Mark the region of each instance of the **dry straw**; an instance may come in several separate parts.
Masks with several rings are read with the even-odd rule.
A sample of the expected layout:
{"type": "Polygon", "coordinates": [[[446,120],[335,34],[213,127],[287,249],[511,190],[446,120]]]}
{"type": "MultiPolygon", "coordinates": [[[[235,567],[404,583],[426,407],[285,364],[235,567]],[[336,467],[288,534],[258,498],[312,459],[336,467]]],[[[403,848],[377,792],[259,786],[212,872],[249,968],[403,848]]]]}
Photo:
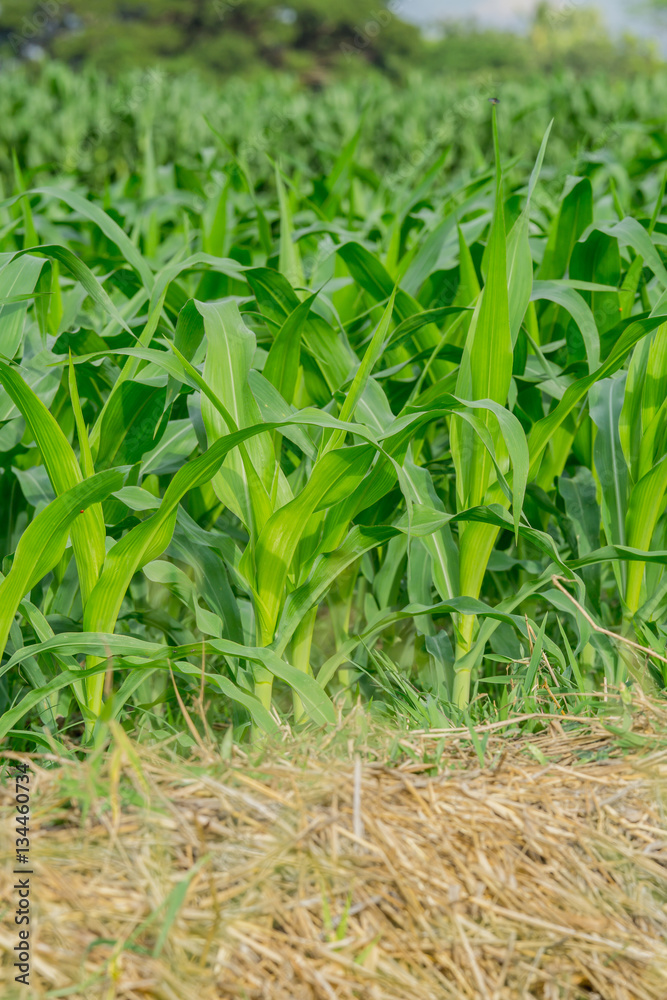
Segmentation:
{"type": "MultiPolygon", "coordinates": [[[[667,821],[662,808],[667,768],[662,714],[644,709],[630,737],[642,750],[625,755],[599,723],[590,723],[567,735],[557,721],[541,735],[519,739],[489,732],[483,769],[468,734],[453,732],[443,743],[428,735],[359,737],[346,728],[328,747],[286,740],[255,760],[236,751],[232,761],[182,760],[120,740],[101,763],[64,762],[55,770],[45,757],[34,758],[34,904],[32,998],[66,996],[74,1000],[218,1000],[333,1000],[337,998],[456,1000],[663,1000],[667,995],[667,821]],[[392,742],[402,753],[397,766],[387,768],[392,742]],[[431,759],[443,750],[441,773],[433,775],[431,759]]],[[[0,927],[3,997],[25,996],[13,990],[9,955],[15,941],[11,913],[4,913],[0,927]]],[[[2,898],[10,898],[11,864],[4,857],[2,898]]],[[[5,787],[2,804],[5,821],[11,822],[13,799],[5,787]]]]}

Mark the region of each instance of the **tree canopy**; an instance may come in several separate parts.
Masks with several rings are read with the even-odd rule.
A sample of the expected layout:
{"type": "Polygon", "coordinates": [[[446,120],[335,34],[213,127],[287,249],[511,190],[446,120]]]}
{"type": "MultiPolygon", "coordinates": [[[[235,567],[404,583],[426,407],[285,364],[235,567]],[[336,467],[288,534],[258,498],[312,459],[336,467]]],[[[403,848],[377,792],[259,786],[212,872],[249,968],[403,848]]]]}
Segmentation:
{"type": "Polygon", "coordinates": [[[417,56],[422,42],[419,29],[405,23],[397,15],[399,3],[368,0],[290,0],[289,6],[279,6],[272,0],[98,0],[92,5],[86,0],[69,0],[65,5],[55,0],[41,0],[26,5],[25,0],[3,0],[0,16],[0,37],[3,49],[31,58],[40,52],[75,63],[86,61],[111,71],[168,60],[176,69],[194,67],[219,73],[250,71],[260,65],[303,72],[318,67],[351,66],[360,59],[386,71],[398,70],[401,63],[417,56]]]}
{"type": "Polygon", "coordinates": [[[571,68],[583,73],[599,69],[630,73],[646,69],[654,60],[647,45],[628,38],[618,41],[610,37],[596,11],[574,5],[553,5],[541,0],[527,36],[480,28],[474,24],[444,23],[440,35],[425,37],[417,27],[402,20],[403,0],[289,0],[282,5],[272,0],[95,0],[94,5],[85,0],[3,0],[0,10],[0,57],[36,61],[53,56],[74,65],[91,64],[109,73],[163,63],[175,71],[192,68],[216,76],[235,74],[251,75],[266,70],[295,72],[314,82],[373,68],[398,77],[411,67],[454,74],[490,71],[517,75],[571,68]]]}

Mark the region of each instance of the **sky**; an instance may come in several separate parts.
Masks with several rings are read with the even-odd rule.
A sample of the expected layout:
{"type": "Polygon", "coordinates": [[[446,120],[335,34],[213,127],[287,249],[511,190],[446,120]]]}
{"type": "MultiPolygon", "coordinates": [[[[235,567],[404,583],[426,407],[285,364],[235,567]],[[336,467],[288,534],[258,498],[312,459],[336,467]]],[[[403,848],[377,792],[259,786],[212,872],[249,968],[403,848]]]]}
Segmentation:
{"type": "MultiPolygon", "coordinates": [[[[440,19],[476,17],[481,24],[520,27],[535,5],[535,0],[402,0],[400,14],[405,18],[423,23],[440,19]]],[[[609,27],[615,31],[630,29],[637,34],[655,34],[655,25],[651,23],[651,17],[641,11],[641,0],[600,0],[591,4],[604,12],[609,27]]],[[[555,0],[554,6],[565,8],[584,5],[587,0],[555,0]]]]}

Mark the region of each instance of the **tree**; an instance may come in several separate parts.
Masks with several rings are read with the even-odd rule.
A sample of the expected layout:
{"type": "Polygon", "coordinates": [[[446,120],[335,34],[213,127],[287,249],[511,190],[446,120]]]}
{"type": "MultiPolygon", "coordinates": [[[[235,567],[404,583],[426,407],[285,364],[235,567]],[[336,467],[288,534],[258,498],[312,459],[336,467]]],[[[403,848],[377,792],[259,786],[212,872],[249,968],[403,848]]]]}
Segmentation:
{"type": "MultiPolygon", "coordinates": [[[[427,66],[455,73],[473,73],[481,69],[508,76],[523,76],[532,72],[555,72],[569,68],[579,74],[604,71],[626,74],[646,71],[659,65],[660,58],[653,44],[627,36],[619,40],[610,35],[599,11],[579,4],[578,0],[553,3],[542,0],[537,6],[527,33],[522,35],[506,31],[478,28],[475,24],[444,23],[442,38],[432,45],[427,56],[427,66]]],[[[667,12],[667,0],[662,1],[667,12]]]]}
{"type": "Polygon", "coordinates": [[[263,64],[276,68],[307,70],[317,67],[354,69],[355,64],[371,63],[384,70],[394,70],[419,53],[422,42],[418,29],[399,20],[396,1],[369,0],[291,0],[289,6],[277,6],[274,0],[97,0],[93,5],[86,0],[38,0],[27,5],[24,0],[4,0],[0,13],[0,47],[5,53],[20,57],[57,56],[75,65],[86,60],[110,71],[168,61],[176,68],[196,67],[218,73],[250,71],[263,64]]]}

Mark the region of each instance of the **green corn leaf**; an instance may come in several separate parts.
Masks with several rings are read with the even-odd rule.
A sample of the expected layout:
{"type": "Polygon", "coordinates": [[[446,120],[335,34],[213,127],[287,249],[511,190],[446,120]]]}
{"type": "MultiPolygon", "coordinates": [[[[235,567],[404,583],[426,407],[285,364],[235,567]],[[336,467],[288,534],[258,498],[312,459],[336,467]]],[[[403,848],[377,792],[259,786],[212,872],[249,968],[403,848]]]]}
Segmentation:
{"type": "Polygon", "coordinates": [[[122,485],[122,476],[119,472],[107,471],[77,484],[64,492],[53,501],[34,519],[21,536],[10,571],[0,585],[0,650],[4,650],[11,623],[22,599],[43,577],[55,567],[63,555],[72,525],[82,512],[105,499],[122,485]]]}
{"type": "Polygon", "coordinates": [[[216,640],[209,640],[208,647],[229,656],[244,658],[261,665],[268,672],[288,684],[299,696],[304,708],[311,719],[319,725],[334,724],[337,717],[332,703],[314,678],[287,663],[270,649],[238,645],[227,640],[216,640]]]}
{"type": "MultiPolygon", "coordinates": [[[[626,531],[627,543],[631,549],[649,550],[658,520],[664,508],[665,493],[667,489],[667,456],[665,456],[636,484],[632,491],[627,512],[626,531]]],[[[626,604],[633,615],[638,609],[641,602],[641,586],[644,566],[640,563],[635,563],[628,568],[626,595],[626,604]]]]}
{"type": "Polygon", "coordinates": [[[598,331],[594,315],[582,296],[572,288],[564,287],[558,283],[547,281],[537,281],[534,285],[531,297],[531,301],[548,300],[559,305],[570,314],[580,331],[586,350],[589,372],[594,372],[600,365],[600,347],[598,331]]]}
{"type": "Polygon", "coordinates": [[[385,544],[399,534],[399,529],[389,525],[375,526],[355,526],[348,534],[344,541],[335,551],[326,553],[319,557],[308,580],[297,589],[288,595],[280,620],[274,647],[278,654],[282,655],[298,626],[311,608],[317,607],[322,601],[337,578],[363,554],[385,544]]]}
{"type": "MultiPolygon", "coordinates": [[[[82,481],[82,473],[74,453],[56,420],[15,370],[0,362],[0,381],[8,394],[22,414],[38,446],[55,493],[59,496],[82,481]]],[[[72,543],[78,568],[83,602],[87,600],[97,580],[105,552],[105,528],[101,508],[88,504],[83,515],[72,527],[72,543]]]]}
{"type": "Polygon", "coordinates": [[[201,607],[199,603],[197,589],[194,583],[183,570],[171,563],[163,560],[156,560],[143,567],[143,572],[148,579],[167,587],[194,615],[197,627],[202,634],[211,636],[222,637],[223,621],[216,614],[201,607]]]}
{"type": "MultiPolygon", "coordinates": [[[[573,251],[569,271],[571,279],[605,284],[616,290],[621,282],[622,262],[617,240],[598,231],[593,231],[585,242],[578,242],[573,251]]],[[[598,331],[602,335],[615,326],[623,315],[623,300],[622,293],[598,289],[584,291],[584,296],[593,314],[598,331]]]]}
{"type": "MultiPolygon", "coordinates": [[[[210,444],[230,431],[259,424],[263,418],[247,381],[255,350],[255,337],[243,322],[236,303],[231,301],[217,305],[197,303],[197,307],[203,318],[208,345],[203,377],[217,397],[224,400],[231,422],[227,421],[206,397],[202,402],[202,413],[210,444]]],[[[285,483],[276,464],[271,437],[267,434],[250,439],[244,449],[230,454],[213,484],[219,499],[236,514],[256,538],[273,511],[271,496],[276,476],[279,495],[284,503],[289,497],[285,483]]]]}
{"type": "MultiPolygon", "coordinates": [[[[18,651],[2,670],[10,669],[22,662],[31,654],[57,650],[62,653],[82,655],[121,656],[126,660],[141,656],[146,662],[155,663],[169,656],[175,660],[180,673],[186,671],[196,677],[201,676],[201,668],[190,664],[179,662],[178,658],[189,653],[201,654],[203,645],[172,647],[147,642],[127,636],[117,636],[110,634],[72,633],[55,637],[35,646],[18,651]]],[[[336,715],[330,700],[315,679],[303,673],[284,661],[272,650],[242,645],[223,639],[210,639],[204,645],[204,649],[208,654],[217,652],[229,657],[257,662],[297,691],[310,717],[320,725],[336,723],[336,715]]],[[[270,724],[255,698],[247,696],[241,703],[252,706],[262,720],[262,728],[268,731],[275,730],[275,724],[270,724]]],[[[234,700],[240,700],[241,691],[230,682],[234,700]]],[[[207,681],[217,676],[205,673],[207,681]]]]}
{"type": "MultiPolygon", "coordinates": [[[[76,279],[95,302],[111,316],[124,329],[134,338],[132,331],[104,289],[87,266],[74,254],[68,248],[57,245],[40,245],[31,248],[30,254],[40,253],[51,260],[59,263],[76,279]]],[[[21,251],[12,258],[18,260],[29,251],[21,251]]]]}
{"type": "MultiPolygon", "coordinates": [[[[182,466],[166,489],[159,508],[150,518],[137,525],[112,546],[107,554],[102,573],[86,606],[84,617],[85,631],[108,632],[113,630],[123,600],[133,576],[141,567],[159,556],[168,545],[173,533],[179,503],[186,493],[210,481],[219,469],[228,453],[254,436],[280,428],[281,424],[262,424],[237,431],[222,438],[210,447],[207,452],[182,466]]],[[[364,462],[368,466],[373,454],[363,455],[357,449],[354,458],[358,468],[356,477],[350,459],[342,459],[342,467],[348,466],[348,480],[341,480],[335,475],[320,474],[308,496],[311,502],[314,494],[316,504],[325,500],[325,491],[316,489],[318,480],[330,490],[332,502],[349,490],[350,482],[358,477],[364,462]]],[[[290,419],[297,423],[340,428],[340,422],[325,414],[313,412],[296,415],[290,419]]],[[[330,472],[340,471],[340,463],[336,452],[327,456],[330,472]]],[[[341,425],[344,429],[361,433],[362,429],[356,425],[341,425]]]]}
{"type": "MultiPolygon", "coordinates": [[[[513,615],[504,607],[516,605],[516,601],[503,602],[503,606],[493,608],[481,601],[468,597],[460,597],[430,605],[408,605],[398,612],[390,612],[379,617],[371,626],[348,641],[322,665],[317,675],[317,681],[323,688],[327,686],[339,668],[346,663],[356,647],[362,644],[369,644],[385,630],[405,619],[425,615],[460,615],[485,619],[490,619],[494,622],[510,624],[527,639],[527,632],[525,618],[519,615],[513,615]]],[[[545,646],[549,652],[557,652],[557,646],[545,639],[545,646]]]]}
{"type": "Polygon", "coordinates": [[[409,264],[401,286],[411,295],[415,295],[431,273],[435,270],[443,245],[449,236],[456,231],[458,219],[464,217],[465,213],[483,204],[486,208],[486,200],[493,185],[493,175],[490,170],[482,177],[469,195],[463,199],[456,212],[451,212],[430,232],[409,264]]]}
{"type": "MultiPolygon", "coordinates": [[[[330,392],[334,393],[347,378],[356,359],[348,343],[319,316],[315,315],[311,307],[310,315],[305,319],[302,337],[305,348],[323,375],[330,392]]],[[[263,313],[281,326],[300,305],[301,301],[286,278],[281,274],[268,268],[251,268],[244,273],[263,313]]]]}
{"type": "Polygon", "coordinates": [[[628,546],[608,545],[597,549],[578,559],[568,560],[567,564],[570,569],[574,570],[615,561],[663,566],[667,564],[667,551],[661,550],[650,551],[633,548],[628,546]]]}
{"type": "Polygon", "coordinates": [[[533,648],[523,684],[524,695],[528,696],[532,691],[539,666],[541,661],[544,648],[545,633],[547,621],[547,615],[545,615],[538,634],[535,639],[535,643],[533,648]]]}
{"type": "MultiPolygon", "coordinates": [[[[407,341],[414,341],[416,333],[426,326],[438,323],[443,320],[467,318],[471,317],[473,311],[471,305],[463,305],[455,304],[449,307],[441,307],[427,310],[413,315],[402,321],[392,332],[387,346],[393,348],[399,347],[407,341]]],[[[468,299],[468,293],[463,291],[462,296],[468,299]]]]}
{"type": "MultiPolygon", "coordinates": [[[[278,423],[283,422],[282,435],[293,443],[309,458],[315,459],[317,455],[317,450],[312,440],[301,427],[287,423],[293,415],[298,412],[295,407],[288,405],[285,399],[271,383],[261,374],[252,368],[248,374],[248,381],[253,395],[266,422],[278,423]]],[[[276,453],[278,448],[276,444],[276,453]]]]}
{"type": "MultiPolygon", "coordinates": [[[[24,193],[26,197],[35,194],[41,194],[49,198],[55,198],[64,202],[76,212],[93,222],[118,248],[122,255],[141,277],[146,288],[150,290],[153,283],[153,276],[149,266],[138,251],[136,247],[114,220],[95,204],[75,192],[52,187],[32,189],[24,193]]],[[[13,198],[3,204],[9,204],[18,199],[13,198]]]]}
{"type": "Polygon", "coordinates": [[[308,519],[317,511],[333,505],[350,494],[367,472],[374,455],[374,450],[366,445],[330,451],[323,456],[314,467],[306,485],[299,495],[270,518],[259,537],[256,550],[256,580],[261,640],[267,645],[273,641],[288,572],[298,544],[306,528],[308,519]]]}
{"type": "Polygon", "coordinates": [[[275,177],[279,203],[280,219],[280,240],[279,269],[293,286],[303,286],[304,282],[303,270],[298,245],[293,239],[293,222],[287,194],[281,173],[276,166],[275,177]]]}
{"type": "Polygon", "coordinates": [[[12,360],[18,352],[23,340],[24,327],[31,295],[38,286],[39,280],[46,261],[26,254],[18,258],[14,258],[0,268],[0,355],[7,360],[12,360]]]}
{"type": "Polygon", "coordinates": [[[667,271],[648,233],[637,219],[627,217],[616,223],[598,222],[582,235],[582,242],[589,237],[591,231],[596,230],[618,241],[620,247],[630,247],[642,258],[644,265],[651,269],[661,284],[663,289],[667,289],[667,271]]]}
{"type": "Polygon", "coordinates": [[[538,276],[540,280],[560,279],[565,275],[574,246],[584,232],[593,223],[593,193],[591,183],[588,178],[569,177],[564,190],[557,219],[551,230],[538,276]]]}
{"type": "Polygon", "coordinates": [[[591,387],[597,382],[612,375],[620,369],[631,350],[641,339],[654,330],[664,322],[664,316],[653,316],[648,318],[637,320],[629,325],[623,332],[609,356],[597,371],[586,377],[578,380],[568,387],[559,403],[552,412],[534,425],[529,436],[529,443],[531,458],[530,478],[534,478],[537,474],[545,448],[563,422],[579,401],[583,399],[591,387]]]}
{"type": "MultiPolygon", "coordinates": [[[[356,373],[341,409],[339,417],[341,421],[346,422],[351,419],[362,396],[373,369],[381,355],[388,336],[388,332],[392,317],[396,292],[394,289],[387,306],[356,373]]],[[[344,437],[344,431],[337,431],[328,439],[325,450],[331,450],[339,446],[344,437]]]]}
{"type": "MultiPolygon", "coordinates": [[[[513,360],[507,276],[507,256],[500,161],[496,151],[497,185],[494,215],[487,250],[487,273],[486,282],[472,320],[457,383],[457,396],[473,400],[491,400],[502,405],[506,402],[511,380],[513,360]]],[[[482,501],[488,485],[490,466],[490,459],[479,440],[463,430],[459,444],[459,428],[454,426],[454,457],[461,486],[456,488],[463,500],[463,506],[475,506],[482,501]]]]}
{"type": "MultiPolygon", "coordinates": [[[[68,686],[74,686],[93,677],[102,677],[108,668],[107,655],[141,659],[141,675],[148,676],[151,670],[146,664],[163,662],[168,655],[179,656],[188,653],[201,655],[201,644],[195,649],[176,649],[113,635],[98,635],[89,640],[82,632],[56,636],[47,642],[20,650],[0,669],[0,676],[36,652],[56,652],[61,656],[87,654],[102,658],[96,665],[83,670],[67,669],[38,690],[29,692],[18,705],[4,713],[0,721],[0,739],[4,738],[28,712],[46,698],[68,686]]],[[[274,734],[279,728],[274,719],[255,697],[232,682],[229,678],[219,674],[204,672],[205,681],[229,699],[245,708],[261,731],[274,734]]],[[[192,678],[198,684],[201,680],[201,666],[175,659],[171,664],[174,674],[192,678]]],[[[121,695],[119,691],[113,704],[115,710],[121,695]]],[[[136,662],[132,669],[138,673],[136,662]]]]}
{"type": "Polygon", "coordinates": [[[603,500],[603,521],[607,538],[611,544],[626,544],[626,519],[628,500],[628,471],[621,445],[619,433],[619,420],[624,397],[625,377],[620,373],[621,377],[601,380],[591,387],[589,394],[590,416],[597,429],[594,448],[595,470],[601,484],[603,500]]]}
{"type": "Polygon", "coordinates": [[[529,239],[531,200],[541,172],[549,138],[553,124],[553,119],[545,133],[529,183],[525,207],[509,234],[507,242],[507,255],[510,325],[512,345],[515,345],[530,301],[533,287],[533,265],[529,239]]]}
{"type": "Polygon", "coordinates": [[[134,381],[126,381],[118,388],[105,412],[101,424],[99,445],[95,463],[98,470],[121,465],[134,465],[147,452],[151,451],[159,442],[159,431],[166,401],[167,388],[163,386],[153,386],[134,381]]]}
{"type": "Polygon", "coordinates": [[[82,412],[76,379],[75,369],[72,360],[71,350],[69,356],[68,383],[71,403],[74,415],[80,451],[79,464],[84,478],[94,475],[95,470],[87,432],[82,412]]]}
{"type": "Polygon", "coordinates": [[[277,390],[288,403],[292,403],[297,382],[300,352],[301,335],[306,320],[318,293],[316,292],[299,304],[287,318],[280,329],[272,345],[263,370],[263,375],[277,390]]]}

